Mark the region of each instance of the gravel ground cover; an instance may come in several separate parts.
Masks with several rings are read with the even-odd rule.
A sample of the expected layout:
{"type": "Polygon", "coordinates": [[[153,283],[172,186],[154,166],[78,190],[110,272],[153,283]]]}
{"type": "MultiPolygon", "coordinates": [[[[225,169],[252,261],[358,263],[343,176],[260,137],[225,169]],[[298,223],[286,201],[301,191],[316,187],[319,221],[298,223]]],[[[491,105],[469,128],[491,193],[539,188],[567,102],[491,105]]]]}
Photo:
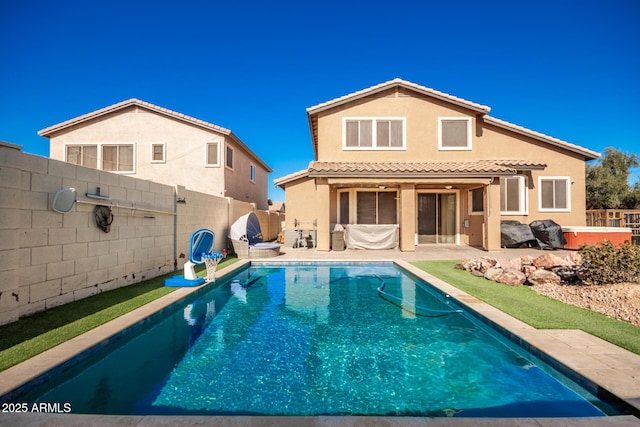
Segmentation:
{"type": "Polygon", "coordinates": [[[539,294],[544,295],[562,302],[594,311],[604,314],[610,317],[625,321],[640,327],[640,284],[630,283],[620,283],[609,285],[563,285],[543,284],[532,286],[533,290],[539,294]]]}

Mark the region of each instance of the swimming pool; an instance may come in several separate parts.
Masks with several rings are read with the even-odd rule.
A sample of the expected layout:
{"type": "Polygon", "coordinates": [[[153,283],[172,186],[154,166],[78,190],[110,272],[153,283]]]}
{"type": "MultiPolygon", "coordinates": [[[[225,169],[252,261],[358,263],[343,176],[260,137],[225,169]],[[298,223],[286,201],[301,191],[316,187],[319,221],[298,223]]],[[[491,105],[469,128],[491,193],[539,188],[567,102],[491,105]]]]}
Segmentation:
{"type": "Polygon", "coordinates": [[[555,417],[600,416],[611,408],[456,306],[454,302],[417,278],[390,263],[330,264],[325,263],[286,265],[272,263],[244,268],[160,315],[152,324],[99,351],[21,397],[21,402],[69,402],[74,413],[134,414],[393,415],[488,417],[555,417]]]}

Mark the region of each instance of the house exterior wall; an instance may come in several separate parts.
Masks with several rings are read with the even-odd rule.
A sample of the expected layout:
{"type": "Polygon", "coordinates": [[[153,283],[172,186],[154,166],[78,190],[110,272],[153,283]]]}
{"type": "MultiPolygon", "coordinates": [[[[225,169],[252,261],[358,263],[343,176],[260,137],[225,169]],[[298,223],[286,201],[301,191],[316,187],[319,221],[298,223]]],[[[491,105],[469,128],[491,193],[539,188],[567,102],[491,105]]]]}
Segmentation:
{"type": "MultiPolygon", "coordinates": [[[[515,215],[500,213],[500,177],[486,178],[486,182],[479,184],[465,184],[450,178],[457,195],[456,231],[459,244],[481,246],[488,250],[500,249],[500,220],[516,220],[527,224],[535,220],[552,219],[562,225],[585,225],[585,156],[567,149],[485,122],[481,113],[400,87],[392,88],[312,114],[317,116],[317,162],[372,162],[382,163],[405,162],[471,162],[479,160],[525,160],[546,165],[543,170],[526,170],[518,173],[526,178],[526,212],[515,215]],[[401,149],[344,149],[344,118],[404,118],[405,147],[401,149]],[[569,177],[570,210],[566,212],[554,211],[541,211],[539,205],[540,177],[569,177]],[[439,147],[439,118],[461,117],[471,119],[471,149],[457,150],[444,150],[439,147]],[[485,212],[476,215],[470,212],[469,191],[479,186],[483,187],[485,212]]],[[[329,210],[329,221],[318,222],[318,249],[326,249],[321,236],[329,233],[329,228],[336,217],[337,209],[335,186],[330,186],[329,192],[322,190],[326,196],[319,195],[312,185],[313,178],[285,184],[288,209],[297,213],[288,218],[316,213],[316,218],[320,218],[319,209],[329,210]],[[316,191],[315,207],[311,204],[314,197],[312,191],[316,191]]],[[[416,231],[416,195],[421,192],[452,188],[441,180],[433,184],[423,180],[411,183],[410,179],[399,183],[397,193],[399,197],[400,249],[414,250],[414,238],[416,231]]],[[[393,184],[393,178],[354,178],[352,189],[393,184]]]]}
{"type": "Polygon", "coordinates": [[[63,130],[50,136],[50,158],[66,161],[66,144],[95,144],[130,143],[134,144],[134,172],[121,174],[169,185],[184,185],[195,191],[223,197],[229,197],[254,203],[260,209],[267,209],[267,171],[228,136],[156,113],[146,109],[133,106],[63,130]],[[219,163],[215,166],[206,165],[206,143],[217,143],[219,163]],[[165,144],[165,162],[152,162],[152,144],[165,144]],[[234,149],[233,170],[225,166],[227,144],[234,149]],[[256,182],[251,182],[249,172],[250,164],[254,164],[256,169],[256,182]]]}

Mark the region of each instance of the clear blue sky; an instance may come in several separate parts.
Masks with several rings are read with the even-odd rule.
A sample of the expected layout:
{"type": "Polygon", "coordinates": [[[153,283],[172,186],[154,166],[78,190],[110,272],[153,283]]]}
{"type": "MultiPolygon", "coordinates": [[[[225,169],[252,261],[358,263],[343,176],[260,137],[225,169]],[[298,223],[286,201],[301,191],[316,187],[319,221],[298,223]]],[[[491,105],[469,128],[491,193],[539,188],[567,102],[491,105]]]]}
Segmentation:
{"type": "MultiPolygon", "coordinates": [[[[231,129],[275,170],[270,176],[269,195],[273,200],[284,200],[284,193],[273,186],[273,179],[305,168],[313,156],[305,108],[398,77],[491,107],[492,116],[601,152],[609,145],[628,153],[640,153],[640,0],[434,1],[228,1],[88,1],[0,0],[0,140],[22,145],[25,152],[49,156],[48,140],[37,135],[38,130],[133,97],[231,129]]],[[[638,180],[639,170],[633,170],[632,182],[638,180]]]]}

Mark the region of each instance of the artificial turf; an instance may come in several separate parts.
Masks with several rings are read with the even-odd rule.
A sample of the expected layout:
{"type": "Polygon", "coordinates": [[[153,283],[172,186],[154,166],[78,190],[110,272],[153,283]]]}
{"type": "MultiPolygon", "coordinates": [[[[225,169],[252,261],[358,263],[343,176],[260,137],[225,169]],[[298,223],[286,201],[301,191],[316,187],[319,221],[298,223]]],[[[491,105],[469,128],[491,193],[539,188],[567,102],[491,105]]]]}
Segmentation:
{"type": "Polygon", "coordinates": [[[468,272],[454,268],[456,261],[421,261],[411,263],[421,269],[475,297],[524,322],[538,329],[579,329],[640,355],[640,328],[630,323],[618,320],[596,312],[563,303],[554,299],[538,294],[527,286],[511,287],[479,277],[475,277],[468,272]]]}
{"type": "MultiPolygon", "coordinates": [[[[172,292],[178,288],[164,286],[164,279],[175,275],[180,272],[171,273],[128,286],[100,293],[96,295],[31,315],[9,324],[0,326],[0,372],[25,360],[118,317],[172,292]]],[[[219,270],[237,261],[236,257],[229,257],[218,265],[219,270]]],[[[203,277],[207,274],[204,266],[199,266],[198,276],[203,277]]]]}

